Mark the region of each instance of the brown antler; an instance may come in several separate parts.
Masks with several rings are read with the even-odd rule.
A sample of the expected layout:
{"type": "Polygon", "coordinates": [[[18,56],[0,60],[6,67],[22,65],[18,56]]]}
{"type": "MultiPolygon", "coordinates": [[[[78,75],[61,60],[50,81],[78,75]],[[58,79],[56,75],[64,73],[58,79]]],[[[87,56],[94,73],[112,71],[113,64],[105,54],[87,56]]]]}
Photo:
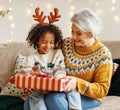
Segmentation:
{"type": "Polygon", "coordinates": [[[45,21],[46,16],[43,16],[44,12],[42,11],[40,14],[40,8],[38,6],[35,10],[35,15],[33,15],[34,20],[40,22],[42,24],[44,24],[44,19],[45,21]]]}
{"type": "Polygon", "coordinates": [[[54,16],[52,12],[50,12],[50,15],[48,17],[49,23],[52,23],[60,20],[58,18],[62,17],[60,16],[62,15],[58,15],[58,11],[60,11],[56,8],[54,8],[54,16]]]}

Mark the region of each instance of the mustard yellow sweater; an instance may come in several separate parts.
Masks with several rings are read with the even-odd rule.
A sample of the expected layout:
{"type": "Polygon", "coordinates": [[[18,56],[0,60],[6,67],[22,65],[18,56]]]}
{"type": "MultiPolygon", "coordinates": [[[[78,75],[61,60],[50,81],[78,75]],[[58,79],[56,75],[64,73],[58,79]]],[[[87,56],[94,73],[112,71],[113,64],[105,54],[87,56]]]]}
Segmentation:
{"type": "Polygon", "coordinates": [[[71,38],[65,38],[63,42],[63,48],[62,48],[64,56],[65,56],[65,61],[67,74],[71,76],[75,76],[77,79],[77,91],[83,95],[93,98],[94,98],[101,101],[101,100],[108,92],[110,85],[111,78],[112,74],[112,59],[111,54],[108,48],[101,43],[97,37],[95,43],[90,47],[85,48],[78,46],[80,47],[75,47],[74,44],[74,40],[71,38]]]}

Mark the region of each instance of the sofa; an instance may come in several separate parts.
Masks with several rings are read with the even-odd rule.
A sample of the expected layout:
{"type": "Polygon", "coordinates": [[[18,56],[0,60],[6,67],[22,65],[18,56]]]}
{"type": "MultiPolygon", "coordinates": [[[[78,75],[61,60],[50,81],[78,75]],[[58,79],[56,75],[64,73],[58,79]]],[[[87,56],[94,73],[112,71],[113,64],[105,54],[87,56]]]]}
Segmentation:
{"type": "MultiPolygon", "coordinates": [[[[26,56],[33,53],[34,51],[34,49],[30,47],[29,46],[27,43],[23,42],[9,42],[7,43],[0,43],[0,63],[1,61],[0,68],[0,86],[2,90],[3,90],[6,85],[8,82],[11,76],[13,75],[16,62],[18,55],[21,55],[26,56]]],[[[107,96],[103,98],[103,103],[98,107],[91,109],[94,110],[120,110],[120,97],[118,96],[114,96],[114,95],[112,96],[107,96]]],[[[103,41],[103,42],[110,50],[112,54],[114,60],[114,58],[120,58],[120,50],[119,45],[120,47],[120,41],[103,41]]],[[[7,103],[6,102],[11,99],[8,99],[12,97],[12,101],[13,100],[15,99],[13,98],[17,98],[21,101],[23,105],[24,101],[21,97],[17,96],[18,97],[14,96],[10,96],[9,94],[4,95],[6,94],[0,94],[0,103],[2,103],[3,101],[4,105],[3,107],[4,109],[2,109],[0,107],[0,110],[18,110],[19,107],[16,109],[10,108],[12,109],[5,109],[5,108],[4,106],[7,106],[7,103]]],[[[1,107],[2,104],[0,104],[1,107]]]]}

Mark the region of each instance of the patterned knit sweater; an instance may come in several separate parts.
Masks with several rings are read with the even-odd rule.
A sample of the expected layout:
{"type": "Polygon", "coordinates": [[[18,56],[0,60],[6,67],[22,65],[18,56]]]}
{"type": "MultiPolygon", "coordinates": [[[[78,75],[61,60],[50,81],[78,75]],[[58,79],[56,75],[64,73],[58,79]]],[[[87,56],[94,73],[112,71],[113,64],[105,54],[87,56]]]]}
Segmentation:
{"type": "Polygon", "coordinates": [[[97,37],[95,42],[92,46],[85,48],[87,47],[75,47],[74,44],[74,40],[71,38],[65,38],[63,44],[63,53],[65,57],[66,70],[68,75],[77,77],[77,88],[78,92],[82,94],[83,95],[100,100],[101,102],[101,100],[108,92],[110,85],[111,78],[112,74],[112,59],[111,54],[108,48],[101,43],[97,37]]]}
{"type": "MultiPolygon", "coordinates": [[[[64,58],[62,51],[59,49],[55,50],[53,50],[47,54],[39,54],[37,51],[32,54],[28,56],[27,57],[25,62],[23,66],[23,70],[25,71],[25,69],[29,70],[28,73],[30,72],[32,67],[33,67],[35,62],[39,62],[40,66],[39,68],[41,72],[45,73],[49,75],[51,75],[58,78],[65,77],[66,75],[65,67],[64,58]]],[[[26,73],[27,75],[27,72],[26,73]]]]}

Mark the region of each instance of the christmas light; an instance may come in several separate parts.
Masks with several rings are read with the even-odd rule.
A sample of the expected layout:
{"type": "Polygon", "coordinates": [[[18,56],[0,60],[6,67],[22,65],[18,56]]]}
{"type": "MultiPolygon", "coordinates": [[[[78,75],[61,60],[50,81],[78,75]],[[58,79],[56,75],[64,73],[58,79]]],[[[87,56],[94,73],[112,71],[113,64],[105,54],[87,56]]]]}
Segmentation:
{"type": "MultiPolygon", "coordinates": [[[[24,0],[24,3],[23,1],[11,0],[6,0],[6,2],[3,0],[1,0],[0,7],[0,16],[2,25],[5,25],[5,30],[8,26],[10,29],[7,29],[9,34],[4,36],[9,36],[9,35],[13,37],[17,37],[16,35],[18,34],[16,30],[20,30],[19,27],[21,28],[23,26],[24,29],[21,35],[21,36],[25,36],[24,33],[27,33],[31,27],[35,22],[32,17],[33,12],[34,14],[34,9],[39,6],[45,13],[46,15],[56,7],[58,7],[59,8],[61,12],[60,12],[62,17],[60,18],[62,19],[61,22],[65,22],[66,23],[65,25],[70,26],[69,23],[70,17],[74,15],[73,14],[79,11],[80,9],[85,8],[92,8],[93,11],[97,11],[96,12],[103,20],[103,21],[109,24],[109,22],[112,23],[114,22],[114,25],[120,24],[120,14],[119,1],[117,0],[86,0],[88,1],[80,0],[66,0],[66,2],[63,1],[65,0],[57,0],[53,1],[45,0],[42,2],[39,0],[24,0]],[[110,21],[105,21],[108,18],[108,16],[110,21]],[[24,24],[21,27],[20,23],[20,22],[24,24]],[[23,5],[22,4],[24,5],[20,7],[19,5],[23,5]],[[2,21],[2,20],[7,20],[3,22],[2,21]],[[24,21],[23,19],[22,17],[24,17],[24,21]],[[18,4],[19,2],[21,4],[18,4]],[[108,12],[109,9],[109,14],[108,12]],[[20,18],[21,16],[21,20],[20,18]],[[18,5],[18,8],[17,6],[18,5]]],[[[60,27],[64,26],[64,23],[57,22],[60,23],[60,27]]],[[[63,28],[63,32],[69,32],[65,30],[68,28],[63,28]]],[[[4,33],[6,34],[5,31],[4,33]]],[[[18,37],[17,39],[19,39],[18,37]]],[[[3,33],[2,34],[3,36],[3,33]]]]}

